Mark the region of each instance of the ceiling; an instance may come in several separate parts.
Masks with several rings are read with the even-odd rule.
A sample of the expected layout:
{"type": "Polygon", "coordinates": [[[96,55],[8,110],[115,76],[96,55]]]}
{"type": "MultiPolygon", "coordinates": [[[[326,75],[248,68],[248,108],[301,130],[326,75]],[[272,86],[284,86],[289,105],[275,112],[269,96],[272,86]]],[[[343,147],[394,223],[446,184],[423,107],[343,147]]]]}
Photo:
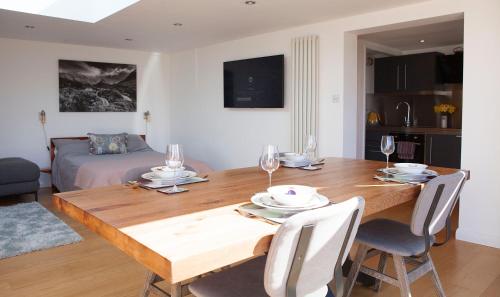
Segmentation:
{"type": "Polygon", "coordinates": [[[365,40],[403,51],[414,50],[429,48],[443,47],[445,46],[463,44],[464,26],[464,19],[438,23],[401,29],[386,31],[358,36],[362,39],[365,40]],[[420,40],[426,41],[421,44],[420,40]]]}
{"type": "Polygon", "coordinates": [[[219,42],[278,30],[294,26],[318,22],[326,20],[416,3],[424,0],[257,0],[255,5],[246,5],[244,0],[142,0],[96,23],[88,23],[57,18],[4,10],[0,10],[0,37],[98,46],[167,52],[183,50],[213,44],[219,42]],[[183,26],[173,26],[179,22],[183,26]]]}

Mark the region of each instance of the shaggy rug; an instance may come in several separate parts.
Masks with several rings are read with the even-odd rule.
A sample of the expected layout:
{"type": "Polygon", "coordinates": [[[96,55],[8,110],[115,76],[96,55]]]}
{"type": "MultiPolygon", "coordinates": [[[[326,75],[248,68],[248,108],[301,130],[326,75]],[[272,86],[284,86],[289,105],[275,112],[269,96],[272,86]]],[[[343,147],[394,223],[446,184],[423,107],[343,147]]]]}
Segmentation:
{"type": "Polygon", "coordinates": [[[81,237],[67,225],[53,214],[38,203],[34,202],[31,203],[23,203],[11,206],[4,207],[0,207],[0,259],[11,257],[31,252],[69,244],[81,241],[81,237]]]}

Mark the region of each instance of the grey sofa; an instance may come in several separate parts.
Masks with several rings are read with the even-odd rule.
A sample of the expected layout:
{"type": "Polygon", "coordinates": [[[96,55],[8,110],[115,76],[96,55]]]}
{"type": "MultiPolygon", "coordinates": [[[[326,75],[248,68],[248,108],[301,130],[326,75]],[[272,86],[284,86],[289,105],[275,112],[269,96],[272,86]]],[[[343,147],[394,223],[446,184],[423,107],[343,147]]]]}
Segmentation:
{"type": "Polygon", "coordinates": [[[27,194],[31,193],[35,195],[35,200],[38,201],[38,196],[40,169],[35,163],[21,158],[0,158],[0,197],[15,195],[27,194]]]}

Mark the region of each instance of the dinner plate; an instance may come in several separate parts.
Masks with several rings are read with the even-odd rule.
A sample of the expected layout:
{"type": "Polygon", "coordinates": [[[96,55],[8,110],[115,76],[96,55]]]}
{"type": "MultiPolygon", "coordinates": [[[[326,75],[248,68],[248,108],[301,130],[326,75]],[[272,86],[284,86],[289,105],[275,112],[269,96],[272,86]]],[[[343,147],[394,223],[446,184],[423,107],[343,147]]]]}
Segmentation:
{"type": "Polygon", "coordinates": [[[305,161],[296,162],[287,160],[282,160],[281,162],[284,167],[289,167],[293,168],[302,167],[308,166],[310,163],[311,162],[307,160],[305,161]]]}
{"type": "Polygon", "coordinates": [[[417,174],[405,173],[400,171],[396,168],[384,168],[380,170],[380,171],[384,173],[398,176],[402,176],[427,177],[432,176],[434,177],[439,175],[436,171],[428,169],[424,170],[423,173],[419,174],[417,174]]]}
{"type": "Polygon", "coordinates": [[[318,208],[328,205],[330,202],[328,198],[320,194],[316,193],[313,197],[310,202],[305,205],[301,206],[288,206],[280,204],[272,198],[270,194],[266,192],[261,192],[263,193],[258,193],[251,197],[251,201],[256,205],[273,210],[277,211],[286,212],[296,212],[318,208]]]}
{"type": "Polygon", "coordinates": [[[189,171],[185,170],[181,175],[177,177],[167,178],[162,177],[156,172],[148,172],[140,176],[144,179],[149,180],[154,182],[157,181],[171,181],[175,179],[180,180],[180,179],[184,179],[194,177],[198,174],[197,173],[193,171],[189,171]]]}

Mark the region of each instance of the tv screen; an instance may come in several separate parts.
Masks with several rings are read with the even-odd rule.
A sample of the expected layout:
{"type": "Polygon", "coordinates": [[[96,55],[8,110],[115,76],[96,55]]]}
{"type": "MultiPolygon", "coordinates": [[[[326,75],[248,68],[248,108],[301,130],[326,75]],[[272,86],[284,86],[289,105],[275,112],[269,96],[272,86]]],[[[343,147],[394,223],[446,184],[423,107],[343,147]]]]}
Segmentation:
{"type": "Polygon", "coordinates": [[[224,62],[224,107],[229,108],[284,108],[284,55],[273,56],[226,62],[224,62]]]}

